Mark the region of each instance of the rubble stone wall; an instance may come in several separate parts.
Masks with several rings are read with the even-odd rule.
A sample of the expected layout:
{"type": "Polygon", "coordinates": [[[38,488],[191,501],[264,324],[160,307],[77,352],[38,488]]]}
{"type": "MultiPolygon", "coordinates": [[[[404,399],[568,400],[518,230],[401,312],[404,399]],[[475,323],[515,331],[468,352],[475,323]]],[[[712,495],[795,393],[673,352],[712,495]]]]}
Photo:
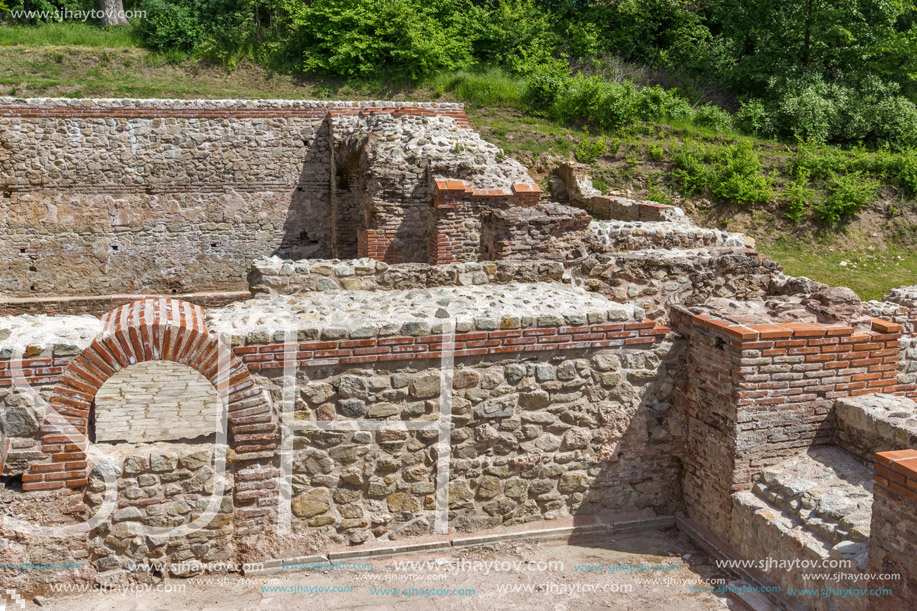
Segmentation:
{"type": "Polygon", "coordinates": [[[835,442],[865,462],[870,462],[877,451],[902,450],[917,447],[917,403],[905,397],[882,394],[839,399],[836,405],[836,417],[835,442]]]}
{"type": "MultiPolygon", "coordinates": [[[[133,573],[132,578],[152,578],[149,572],[129,570],[139,565],[149,564],[171,576],[188,576],[200,571],[200,563],[231,563],[235,556],[233,537],[234,532],[232,475],[215,459],[212,445],[174,444],[159,444],[132,446],[106,459],[110,468],[117,472],[117,507],[111,517],[90,532],[91,561],[107,582],[113,584],[133,573]],[[193,524],[200,527],[187,534],[177,531],[171,535],[150,535],[143,527],[168,528],[189,527],[193,524]]],[[[100,509],[105,497],[106,485],[98,470],[90,478],[84,501],[90,512],[100,509]]]]}
{"type": "Polygon", "coordinates": [[[504,210],[493,210],[484,217],[481,244],[481,258],[486,260],[521,259],[541,259],[566,260],[586,256],[591,250],[595,238],[590,229],[591,217],[581,210],[553,202],[530,207],[517,207],[504,210]]]}
{"type": "Polygon", "coordinates": [[[594,255],[572,266],[570,272],[576,283],[616,301],[633,303],[645,309],[648,317],[665,322],[668,317],[669,307],[674,304],[689,306],[700,304],[712,297],[726,297],[740,301],[757,299],[767,294],[774,277],[780,270],[776,262],[753,251],[737,249],[710,250],[652,250],[594,255]]]}
{"type": "Polygon", "coordinates": [[[403,264],[391,266],[382,261],[363,259],[354,261],[322,260],[285,261],[275,257],[255,261],[249,274],[249,286],[253,296],[298,295],[316,291],[341,290],[382,290],[471,285],[500,284],[515,282],[560,282],[564,280],[564,267],[562,263],[541,260],[453,263],[440,265],[420,264],[403,264]]]}
{"type": "MultiPolygon", "coordinates": [[[[680,343],[652,341],[645,344],[625,344],[618,348],[522,352],[518,346],[502,355],[456,357],[448,406],[452,428],[449,437],[448,514],[451,528],[466,532],[563,516],[643,512],[647,515],[670,515],[679,507],[677,445],[680,422],[668,398],[679,370],[680,343]]],[[[356,544],[375,539],[394,539],[431,534],[436,518],[436,491],[439,431],[442,408],[440,359],[410,352],[395,360],[365,365],[307,366],[299,370],[295,416],[302,427],[294,439],[292,515],[295,529],[321,529],[332,542],[356,544]],[[311,428],[343,421],[368,424],[365,431],[330,431],[311,428]],[[372,425],[406,424],[405,430],[371,430],[372,425]],[[423,430],[411,430],[409,426],[427,425],[423,430]]],[[[280,397],[280,370],[266,368],[263,360],[259,382],[280,397]]]]}

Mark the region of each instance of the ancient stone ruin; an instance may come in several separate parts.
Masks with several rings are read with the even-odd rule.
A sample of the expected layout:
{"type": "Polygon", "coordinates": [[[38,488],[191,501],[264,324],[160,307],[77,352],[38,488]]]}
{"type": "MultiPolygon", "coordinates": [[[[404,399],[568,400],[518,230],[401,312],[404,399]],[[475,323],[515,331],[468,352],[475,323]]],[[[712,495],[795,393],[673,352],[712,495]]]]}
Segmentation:
{"type": "Polygon", "coordinates": [[[849,291],[786,275],[741,235],[697,227],[678,208],[599,193],[576,164],[562,168],[546,194],[522,167],[473,131],[459,104],[364,102],[0,99],[0,257],[0,462],[3,479],[2,562],[82,560],[83,569],[61,573],[0,571],[5,586],[38,593],[53,580],[106,584],[198,574],[218,564],[275,563],[282,558],[402,553],[419,545],[460,545],[486,534],[559,532],[602,535],[649,527],[676,526],[713,554],[735,559],[848,560],[849,583],[810,583],[786,566],[745,567],[739,576],[754,583],[806,587],[890,587],[894,596],[806,599],[816,609],[917,609],[917,287],[896,289],[881,302],[864,303],[849,291]],[[136,571],[144,563],[162,571],[136,571]]]}

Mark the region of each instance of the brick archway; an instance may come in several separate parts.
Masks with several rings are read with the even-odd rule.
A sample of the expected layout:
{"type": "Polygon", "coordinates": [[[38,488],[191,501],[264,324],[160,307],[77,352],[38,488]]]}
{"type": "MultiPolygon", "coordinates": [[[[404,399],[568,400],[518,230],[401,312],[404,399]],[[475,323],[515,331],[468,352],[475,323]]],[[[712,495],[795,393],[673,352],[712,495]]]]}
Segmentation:
{"type": "Polygon", "coordinates": [[[203,307],[175,299],[145,299],[124,305],[110,311],[102,317],[103,329],[91,344],[69,364],[49,400],[50,410],[41,428],[44,453],[52,455],[49,463],[33,464],[24,479],[24,489],[80,488],[87,484],[88,468],[86,453],[90,410],[96,394],[103,383],[120,370],[136,363],[154,360],[166,360],[184,364],[198,371],[215,387],[228,413],[228,442],[239,458],[246,459],[245,453],[264,450],[266,440],[250,448],[241,444],[235,433],[239,425],[247,425],[244,430],[263,429],[262,437],[270,437],[274,424],[270,402],[239,358],[206,329],[203,307]]]}

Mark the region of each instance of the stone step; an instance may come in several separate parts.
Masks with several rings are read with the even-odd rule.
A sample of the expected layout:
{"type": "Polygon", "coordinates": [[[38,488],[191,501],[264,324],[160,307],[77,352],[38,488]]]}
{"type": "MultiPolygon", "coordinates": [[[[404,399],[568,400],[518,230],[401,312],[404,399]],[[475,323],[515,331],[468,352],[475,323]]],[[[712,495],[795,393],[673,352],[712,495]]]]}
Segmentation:
{"type": "Polygon", "coordinates": [[[871,516],[872,488],[871,470],[856,460],[853,456],[834,446],[811,448],[808,453],[800,455],[764,471],[752,490],[755,495],[794,517],[808,530],[833,547],[844,543],[865,545],[868,540],[871,516]]]}

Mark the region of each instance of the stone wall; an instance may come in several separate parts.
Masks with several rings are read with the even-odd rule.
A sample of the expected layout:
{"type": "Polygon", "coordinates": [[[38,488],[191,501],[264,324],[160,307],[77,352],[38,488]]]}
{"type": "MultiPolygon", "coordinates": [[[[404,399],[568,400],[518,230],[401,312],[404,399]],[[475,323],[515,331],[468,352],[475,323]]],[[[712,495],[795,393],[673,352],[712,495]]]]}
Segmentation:
{"type": "Polygon", "coordinates": [[[408,264],[390,265],[382,261],[363,259],[354,261],[324,260],[285,261],[275,257],[255,261],[249,274],[249,286],[253,296],[296,295],[319,291],[338,290],[382,290],[471,285],[502,284],[517,282],[563,282],[565,269],[561,263],[541,260],[453,263],[440,265],[420,264],[408,264]]]}
{"type": "Polygon", "coordinates": [[[107,469],[117,474],[117,508],[109,519],[90,532],[91,562],[102,575],[98,582],[106,586],[138,580],[152,580],[154,571],[173,576],[188,576],[201,572],[200,563],[230,562],[235,558],[232,477],[214,456],[212,445],[159,444],[120,447],[109,451],[105,460],[93,473],[86,489],[85,502],[91,511],[99,511],[105,497],[106,485],[101,473],[107,469]],[[150,535],[143,527],[178,529],[170,535],[150,535]],[[143,564],[153,565],[149,570],[132,570],[143,564]],[[190,532],[181,532],[183,526],[190,532]]]}
{"type": "MultiPolygon", "coordinates": [[[[471,130],[460,104],[370,102],[113,100],[20,99],[0,98],[0,191],[6,194],[0,219],[2,260],[10,271],[0,281],[0,295],[17,298],[106,295],[130,293],[168,294],[241,290],[250,260],[271,253],[292,258],[370,256],[392,262],[423,262],[436,259],[431,232],[459,229],[459,219],[444,220],[432,204],[437,183],[460,178],[465,201],[478,211],[463,220],[476,224],[485,208],[500,200],[507,206],[535,204],[540,194],[523,168],[471,130]]],[[[460,234],[467,244],[448,260],[476,261],[480,231],[460,234]]]]}
{"type": "Polygon", "coordinates": [[[576,283],[616,301],[634,303],[645,309],[649,317],[663,322],[668,319],[669,306],[676,304],[691,306],[701,304],[711,297],[725,297],[741,301],[758,299],[767,294],[780,268],[776,262],[751,250],[728,249],[723,251],[711,250],[654,250],[594,255],[571,267],[570,272],[576,283]]]}
{"type": "Polygon", "coordinates": [[[586,256],[594,247],[595,238],[590,229],[590,216],[583,211],[556,203],[544,203],[531,208],[519,207],[503,210],[492,210],[484,217],[481,242],[481,258],[485,260],[522,259],[540,259],[567,260],[586,256]]]}
{"type": "MultiPolygon", "coordinates": [[[[450,528],[462,533],[559,517],[636,512],[669,516],[680,506],[676,444],[680,426],[667,398],[679,368],[679,345],[666,342],[600,350],[567,350],[456,358],[447,417],[442,412],[440,365],[421,354],[371,366],[306,367],[299,370],[296,403],[298,430],[294,439],[292,512],[294,529],[320,529],[333,542],[354,544],[432,534],[436,518],[436,481],[442,470],[439,427],[445,416],[452,424],[448,442],[448,512],[450,528]],[[323,430],[319,427],[348,422],[363,431],[323,430]]],[[[279,370],[262,369],[261,383],[268,389],[280,386],[279,370]]]]}
{"type": "Polygon", "coordinates": [[[222,401],[211,383],[193,368],[168,361],[156,360],[141,362],[121,370],[105,382],[95,396],[95,442],[143,442],[170,441],[215,435],[222,410],[222,401]]]}
{"type": "Polygon", "coordinates": [[[709,248],[744,248],[745,242],[741,234],[731,233],[715,229],[703,228],[684,223],[670,222],[599,221],[598,221],[594,221],[590,227],[605,252],[612,252],[659,249],[667,250],[676,249],[709,248]]]}
{"type": "Polygon", "coordinates": [[[834,432],[836,443],[866,462],[871,461],[876,451],[902,450],[917,447],[917,403],[904,397],[884,394],[875,394],[856,397],[839,399],[836,404],[836,426],[834,432]]]}

